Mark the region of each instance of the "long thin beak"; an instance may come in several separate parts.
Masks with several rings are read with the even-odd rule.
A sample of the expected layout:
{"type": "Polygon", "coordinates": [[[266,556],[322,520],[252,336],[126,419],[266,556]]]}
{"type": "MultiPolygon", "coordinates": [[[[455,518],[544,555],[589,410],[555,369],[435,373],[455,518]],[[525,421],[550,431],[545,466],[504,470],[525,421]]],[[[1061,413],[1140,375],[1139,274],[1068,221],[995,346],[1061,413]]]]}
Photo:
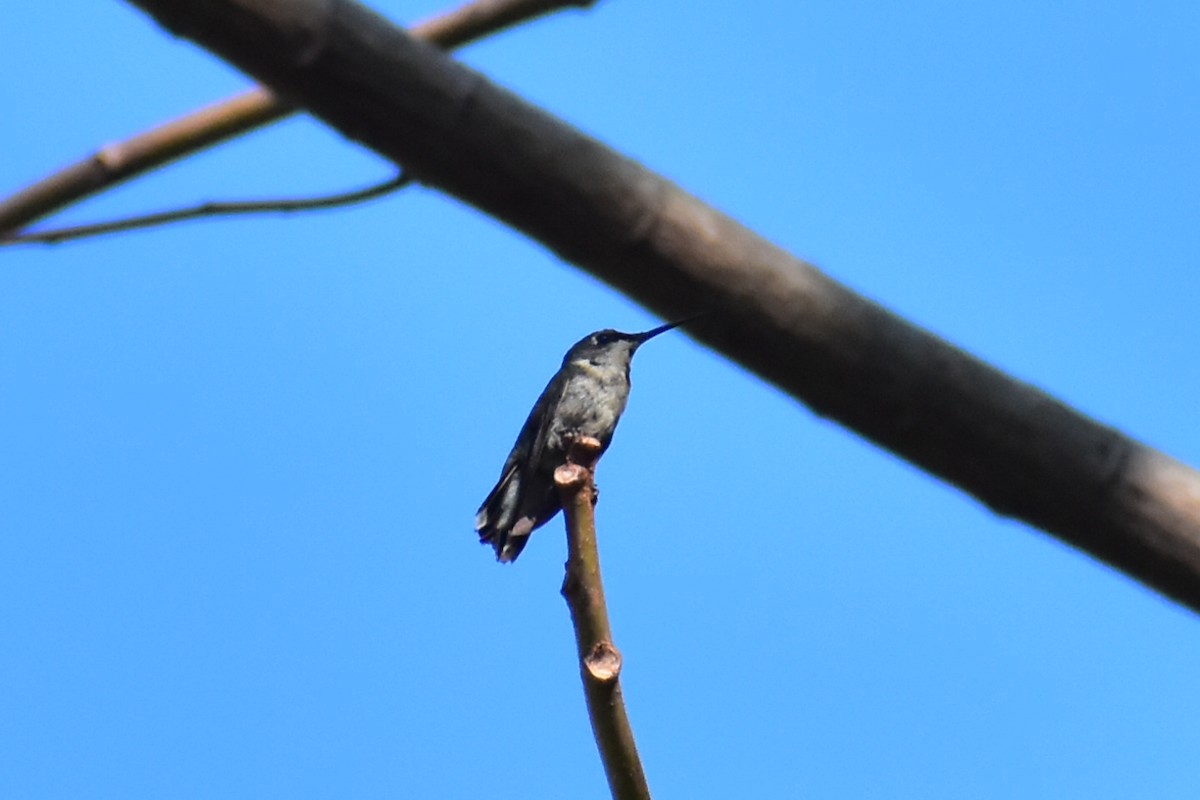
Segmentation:
{"type": "Polygon", "coordinates": [[[704,316],[704,314],[697,314],[678,321],[666,324],[642,333],[634,334],[633,338],[637,341],[638,345],[642,344],[654,337],[680,326],[704,316]]]}

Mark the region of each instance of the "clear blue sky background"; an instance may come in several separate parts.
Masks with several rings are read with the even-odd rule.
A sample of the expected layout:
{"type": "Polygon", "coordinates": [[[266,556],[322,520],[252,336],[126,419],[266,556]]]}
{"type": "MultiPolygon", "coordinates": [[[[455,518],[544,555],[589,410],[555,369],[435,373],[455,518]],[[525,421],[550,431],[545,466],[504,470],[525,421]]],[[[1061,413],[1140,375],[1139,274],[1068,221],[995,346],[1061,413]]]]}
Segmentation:
{"type": "MultiPolygon", "coordinates": [[[[8,798],[565,798],[608,796],[585,716],[566,608],[558,593],[565,547],[559,521],[542,528],[515,567],[498,566],[470,526],[528,409],[570,343],[594,328],[645,329],[659,320],[496,222],[434,192],[419,189],[364,207],[312,216],[195,223],[65,246],[0,250],[0,796],[8,798]]],[[[1199,464],[1200,4],[1180,3],[714,3],[612,0],[526,26],[461,53],[471,65],[670,177],[870,297],[1082,409],[1192,464],[1199,464]]],[[[829,422],[679,334],[639,353],[630,408],[600,472],[602,552],[629,707],[656,797],[1189,798],[1200,796],[1200,619],[1042,534],[1006,520],[829,422]]],[[[7,192],[96,147],[245,87],[246,79],[120,2],[11,3],[0,40],[0,191],[7,192]]],[[[171,168],[70,212],[79,222],[199,200],[313,193],[362,185],[389,173],[389,165],[300,118],[171,168]]],[[[433,1],[375,5],[402,23],[440,10],[433,1]]]]}

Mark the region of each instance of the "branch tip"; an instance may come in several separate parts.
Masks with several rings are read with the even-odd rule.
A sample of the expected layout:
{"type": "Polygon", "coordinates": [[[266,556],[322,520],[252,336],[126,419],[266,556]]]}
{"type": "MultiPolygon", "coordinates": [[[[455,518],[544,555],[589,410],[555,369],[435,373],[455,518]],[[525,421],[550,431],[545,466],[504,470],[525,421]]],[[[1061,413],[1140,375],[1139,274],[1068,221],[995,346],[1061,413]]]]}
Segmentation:
{"type": "Polygon", "coordinates": [[[593,470],[602,450],[602,444],[598,439],[588,436],[577,436],[571,438],[567,458],[568,463],[582,466],[590,471],[593,470]]]}

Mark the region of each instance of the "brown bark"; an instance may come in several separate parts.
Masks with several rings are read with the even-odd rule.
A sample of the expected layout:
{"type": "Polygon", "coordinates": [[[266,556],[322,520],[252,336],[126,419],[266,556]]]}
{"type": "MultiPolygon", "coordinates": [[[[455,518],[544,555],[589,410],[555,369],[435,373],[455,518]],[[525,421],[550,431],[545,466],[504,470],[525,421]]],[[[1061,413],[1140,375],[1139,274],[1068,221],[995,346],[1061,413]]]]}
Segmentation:
{"type": "Polygon", "coordinates": [[[601,575],[594,512],[595,495],[594,468],[601,449],[599,441],[584,438],[572,447],[572,463],[559,467],[555,474],[555,482],[562,500],[568,544],[568,556],[562,592],[570,610],[576,637],[581,676],[591,724],[612,796],[618,800],[649,800],[650,794],[626,711],[620,681],[622,658],[613,641],[601,575]]]}
{"type": "MultiPolygon", "coordinates": [[[[256,87],[231,98],[215,103],[122,141],[110,143],[88,157],[59,170],[0,201],[0,242],[33,222],[138,175],[283,118],[297,111],[265,87],[256,87]]],[[[444,48],[454,48],[516,24],[568,6],[588,6],[595,0],[476,0],[411,27],[410,34],[444,48]]]]}

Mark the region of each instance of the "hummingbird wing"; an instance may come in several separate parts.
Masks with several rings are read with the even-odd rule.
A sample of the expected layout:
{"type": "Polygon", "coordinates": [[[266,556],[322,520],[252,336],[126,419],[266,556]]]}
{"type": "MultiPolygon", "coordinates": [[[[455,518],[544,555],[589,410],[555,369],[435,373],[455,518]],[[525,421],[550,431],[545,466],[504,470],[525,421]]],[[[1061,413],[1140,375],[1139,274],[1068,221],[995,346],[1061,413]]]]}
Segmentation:
{"type": "Polygon", "coordinates": [[[475,528],[482,542],[493,544],[499,561],[512,561],[519,555],[532,531],[550,519],[559,510],[558,497],[551,476],[544,475],[540,467],[554,414],[566,387],[566,378],[560,371],[547,384],[527,418],[502,469],[500,479],[482,503],[476,515],[475,528]]]}

